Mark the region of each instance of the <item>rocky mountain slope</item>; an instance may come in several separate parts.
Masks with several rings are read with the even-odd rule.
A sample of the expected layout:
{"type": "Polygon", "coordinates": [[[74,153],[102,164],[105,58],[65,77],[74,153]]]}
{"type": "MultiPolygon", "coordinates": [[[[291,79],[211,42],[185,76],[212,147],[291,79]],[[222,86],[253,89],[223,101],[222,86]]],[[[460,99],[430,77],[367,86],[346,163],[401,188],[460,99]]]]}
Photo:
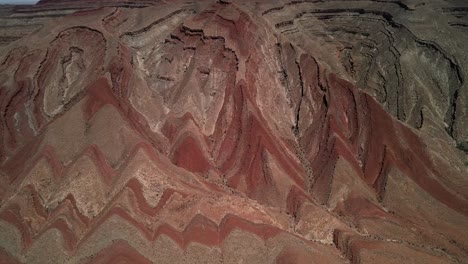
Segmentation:
{"type": "Polygon", "coordinates": [[[255,1],[157,1],[143,0],[69,1],[43,0],[34,6],[2,6],[0,15],[0,263],[468,263],[468,127],[468,4],[464,1],[377,0],[255,1]]]}

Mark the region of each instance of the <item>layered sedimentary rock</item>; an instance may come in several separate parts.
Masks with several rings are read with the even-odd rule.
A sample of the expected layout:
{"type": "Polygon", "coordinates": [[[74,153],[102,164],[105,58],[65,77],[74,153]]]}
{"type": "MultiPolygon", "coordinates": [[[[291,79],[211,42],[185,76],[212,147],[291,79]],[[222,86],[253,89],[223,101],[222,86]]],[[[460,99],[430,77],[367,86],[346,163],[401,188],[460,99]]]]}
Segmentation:
{"type": "Polygon", "coordinates": [[[7,7],[1,9],[0,84],[0,262],[13,263],[465,263],[468,256],[468,218],[467,95],[466,6],[462,1],[257,1],[106,1],[41,1],[35,6],[7,7]]]}

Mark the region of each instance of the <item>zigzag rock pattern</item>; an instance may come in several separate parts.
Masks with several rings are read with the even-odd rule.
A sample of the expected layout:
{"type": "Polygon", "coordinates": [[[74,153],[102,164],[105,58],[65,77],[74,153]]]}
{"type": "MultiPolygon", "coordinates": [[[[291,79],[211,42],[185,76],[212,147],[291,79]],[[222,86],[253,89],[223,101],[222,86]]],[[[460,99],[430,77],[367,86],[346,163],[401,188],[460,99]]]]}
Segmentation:
{"type": "Polygon", "coordinates": [[[0,263],[414,263],[466,263],[468,256],[468,106],[467,5],[462,1],[386,1],[207,1],[69,1],[43,0],[34,6],[0,7],[0,263]]]}

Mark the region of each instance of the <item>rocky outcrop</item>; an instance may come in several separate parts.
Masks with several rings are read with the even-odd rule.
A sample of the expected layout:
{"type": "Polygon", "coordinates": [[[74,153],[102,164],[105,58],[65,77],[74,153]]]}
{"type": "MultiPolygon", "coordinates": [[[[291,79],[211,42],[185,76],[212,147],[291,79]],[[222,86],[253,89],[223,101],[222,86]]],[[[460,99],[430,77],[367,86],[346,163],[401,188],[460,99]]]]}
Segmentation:
{"type": "Polygon", "coordinates": [[[414,1],[329,1],[262,2],[236,1],[161,2],[151,1],[40,1],[36,6],[7,9],[1,19],[30,22],[41,26],[3,43],[0,64],[0,262],[15,263],[202,263],[463,263],[468,256],[468,173],[466,149],[466,55],[463,51],[463,3],[436,1],[425,3],[414,1]],[[439,32],[426,27],[435,12],[439,32]],[[447,37],[456,31],[459,37],[447,37]]]}
{"type": "Polygon", "coordinates": [[[418,129],[443,130],[452,137],[461,150],[467,141],[466,130],[466,54],[459,48],[465,41],[466,33],[462,26],[464,18],[463,13],[465,3],[461,1],[453,1],[449,3],[442,1],[433,1],[429,3],[417,1],[345,1],[308,1],[291,1],[268,8],[261,13],[281,35],[291,38],[296,45],[307,46],[306,50],[315,50],[314,55],[342,77],[352,81],[379,101],[390,114],[418,129]],[[434,27],[425,27],[426,23],[437,25],[434,27]],[[461,13],[452,15],[456,11],[461,13]]]}

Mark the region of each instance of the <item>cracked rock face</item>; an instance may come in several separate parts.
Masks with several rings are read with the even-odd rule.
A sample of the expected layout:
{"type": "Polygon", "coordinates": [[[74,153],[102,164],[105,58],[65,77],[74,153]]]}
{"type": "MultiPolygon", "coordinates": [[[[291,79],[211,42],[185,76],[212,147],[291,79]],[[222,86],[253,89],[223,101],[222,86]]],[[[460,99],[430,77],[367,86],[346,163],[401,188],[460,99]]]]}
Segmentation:
{"type": "Polygon", "coordinates": [[[464,44],[468,41],[468,4],[463,1],[376,0],[364,1],[194,1],[71,1],[43,0],[34,6],[0,6],[0,263],[465,263],[468,258],[468,55],[464,44]]]}

